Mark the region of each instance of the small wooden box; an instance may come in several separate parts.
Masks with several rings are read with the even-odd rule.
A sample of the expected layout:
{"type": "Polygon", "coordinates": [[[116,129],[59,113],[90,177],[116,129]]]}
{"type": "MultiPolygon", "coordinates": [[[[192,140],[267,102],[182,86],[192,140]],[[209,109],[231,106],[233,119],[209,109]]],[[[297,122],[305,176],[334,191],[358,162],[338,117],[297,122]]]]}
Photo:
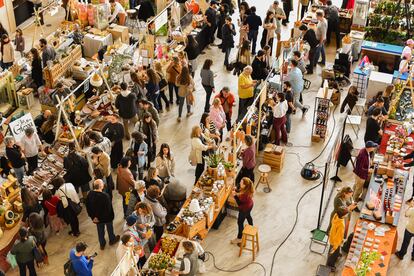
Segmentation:
{"type": "Polygon", "coordinates": [[[113,40],[114,42],[119,39],[120,39],[122,43],[129,44],[129,34],[128,27],[117,25],[112,25],[106,30],[112,34],[113,40]]]}
{"type": "Polygon", "coordinates": [[[186,238],[191,239],[201,231],[205,229],[206,229],[206,217],[205,217],[196,223],[190,226],[184,223],[183,224],[183,230],[182,228],[183,234],[186,238]]]}

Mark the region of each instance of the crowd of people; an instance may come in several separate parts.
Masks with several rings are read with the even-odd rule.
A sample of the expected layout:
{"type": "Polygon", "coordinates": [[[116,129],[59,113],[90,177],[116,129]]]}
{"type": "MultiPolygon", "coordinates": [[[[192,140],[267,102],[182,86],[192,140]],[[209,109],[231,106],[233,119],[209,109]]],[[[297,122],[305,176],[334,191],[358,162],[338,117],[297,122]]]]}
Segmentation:
{"type": "MultiPolygon", "coordinates": [[[[199,123],[193,127],[190,135],[191,145],[190,162],[195,168],[195,183],[205,170],[205,157],[214,151],[235,122],[232,122],[233,108],[238,108],[237,122],[242,121],[253,102],[257,86],[264,81],[272,70],[271,56],[276,44],[274,40],[281,40],[282,26],[289,22],[289,14],[292,9],[291,1],[287,0],[281,5],[277,0],[270,6],[263,20],[256,12],[256,8],[243,1],[240,5],[237,29],[230,16],[235,7],[225,1],[211,1],[204,20],[209,30],[209,47],[219,46],[224,54],[224,67],[238,77],[238,104],[235,95],[227,86],[217,87],[212,59],[206,59],[200,70],[200,83],[195,82],[194,77],[198,68],[197,59],[202,52],[193,36],[189,34],[185,40],[185,50],[173,56],[164,72],[160,62],[154,61],[150,67],[138,66],[130,73],[132,83],[120,82],[120,91],[115,100],[116,113],[105,117],[107,123],[101,132],[88,131],[81,136],[79,148],[75,143],[68,144],[69,152],[64,158],[65,177],[56,177],[52,182],[53,189],[43,191],[41,204],[23,184],[24,175],[30,175],[38,168],[38,155],[55,141],[56,116],[48,109],[33,120],[37,129],[27,128],[23,139],[17,142],[11,137],[5,137],[6,154],[22,189],[22,197],[24,213],[23,221],[28,228],[22,227],[19,232],[19,240],[12,249],[23,276],[28,267],[30,275],[36,275],[33,248],[39,248],[47,258],[45,227],[50,226],[54,234],[61,234],[65,228],[65,224],[70,226],[69,235],[82,238],[78,218],[83,206],[92,223],[96,225],[100,249],[105,250],[109,246],[117,245],[116,254],[118,262],[131,247],[140,268],[160,238],[169,219],[177,214],[187,195],[187,187],[180,181],[173,149],[159,137],[160,113],[171,112],[177,104],[177,123],[182,122],[184,103],[186,104],[186,117],[193,116],[196,86],[202,86],[205,92],[204,112],[199,123]],[[113,223],[115,217],[113,192],[115,188],[121,197],[124,222],[122,233],[116,234],[113,223]],[[231,63],[231,50],[237,48],[236,61],[231,63]],[[256,44],[262,27],[262,37],[259,41],[260,50],[256,44]],[[213,44],[217,37],[222,40],[220,45],[213,44]],[[238,32],[239,38],[237,46],[234,37],[238,32]],[[108,233],[108,244],[104,232],[108,233]]],[[[320,56],[322,66],[326,61],[324,45],[330,41],[331,32],[335,32],[337,47],[339,47],[338,11],[328,0],[326,14],[321,9],[316,12],[318,23],[316,32],[302,24],[303,40],[310,45],[309,65],[305,66],[304,58],[300,52],[295,52],[289,64],[288,80],[284,82],[280,90],[267,103],[272,109],[275,134],[274,144],[288,143],[288,136],[292,128],[292,117],[298,109],[304,117],[310,107],[303,104],[304,74],[312,74],[320,56]]],[[[232,243],[239,244],[245,220],[252,225],[254,169],[256,165],[256,142],[252,136],[246,135],[244,139],[245,149],[241,151],[242,166],[233,194],[239,206],[238,233],[232,243]]],[[[55,50],[45,39],[39,39],[41,53],[35,48],[30,50],[32,70],[31,76],[38,88],[43,85],[42,68],[57,57],[55,50]]],[[[92,275],[94,256],[86,256],[88,244],[79,241],[70,252],[70,267],[79,275],[92,275]]],[[[366,136],[367,147],[378,142],[382,133],[375,123],[379,120],[383,101],[379,96],[370,110],[370,118],[366,136]]],[[[9,38],[0,24],[2,67],[8,69],[14,62],[9,38]]],[[[193,243],[185,244],[187,258],[181,271],[193,276],[195,264],[192,253],[196,251],[193,243]]],[[[120,20],[119,15],[125,13],[116,1],[109,0],[114,9],[110,20],[120,20]]],[[[339,211],[332,215],[332,228],[336,229],[346,214],[338,207],[339,211]]],[[[23,54],[24,42],[22,32],[18,29],[15,41],[15,49],[23,54]]],[[[309,1],[302,1],[302,13],[306,11],[309,1]]],[[[360,191],[360,181],[353,190],[360,191]]],[[[338,245],[334,245],[332,250],[337,254],[338,245]]],[[[63,94],[64,87],[57,85],[63,94]]]]}

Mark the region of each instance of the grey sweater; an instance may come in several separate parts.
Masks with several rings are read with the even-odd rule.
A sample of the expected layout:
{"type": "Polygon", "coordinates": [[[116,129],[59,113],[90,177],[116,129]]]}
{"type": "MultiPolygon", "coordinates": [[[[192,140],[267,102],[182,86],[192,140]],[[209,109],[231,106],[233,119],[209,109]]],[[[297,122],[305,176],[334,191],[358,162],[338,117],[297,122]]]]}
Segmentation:
{"type": "Polygon", "coordinates": [[[212,71],[211,70],[201,69],[200,74],[200,76],[202,81],[202,85],[205,86],[209,86],[213,88],[214,88],[214,75],[212,71]]]}

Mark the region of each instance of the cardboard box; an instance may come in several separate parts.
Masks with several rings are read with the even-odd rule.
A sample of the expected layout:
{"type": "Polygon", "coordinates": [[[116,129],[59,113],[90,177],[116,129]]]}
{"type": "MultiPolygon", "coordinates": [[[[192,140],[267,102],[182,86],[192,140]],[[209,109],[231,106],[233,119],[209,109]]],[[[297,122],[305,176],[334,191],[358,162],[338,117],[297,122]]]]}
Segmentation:
{"type": "Polygon", "coordinates": [[[113,40],[114,42],[119,39],[120,39],[122,43],[129,44],[129,34],[128,27],[127,27],[114,24],[110,26],[109,26],[107,30],[112,34],[113,40]]]}

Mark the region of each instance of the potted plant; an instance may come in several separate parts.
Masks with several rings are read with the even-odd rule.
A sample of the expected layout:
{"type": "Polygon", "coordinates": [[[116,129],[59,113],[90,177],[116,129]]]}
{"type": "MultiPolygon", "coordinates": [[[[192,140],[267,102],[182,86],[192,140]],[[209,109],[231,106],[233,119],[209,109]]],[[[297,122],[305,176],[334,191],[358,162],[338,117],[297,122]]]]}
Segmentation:
{"type": "Polygon", "coordinates": [[[217,177],[217,168],[219,164],[224,162],[224,158],[222,154],[220,153],[213,153],[206,157],[204,157],[207,164],[207,171],[211,176],[216,177],[217,177]]]}
{"type": "Polygon", "coordinates": [[[235,172],[234,171],[234,164],[231,162],[224,162],[223,164],[225,168],[227,176],[234,176],[235,172]]]}
{"type": "Polygon", "coordinates": [[[369,271],[369,268],[372,262],[374,262],[379,259],[380,255],[378,252],[364,252],[366,251],[362,252],[360,260],[358,266],[356,270],[356,275],[359,276],[366,276],[369,271]]]}

